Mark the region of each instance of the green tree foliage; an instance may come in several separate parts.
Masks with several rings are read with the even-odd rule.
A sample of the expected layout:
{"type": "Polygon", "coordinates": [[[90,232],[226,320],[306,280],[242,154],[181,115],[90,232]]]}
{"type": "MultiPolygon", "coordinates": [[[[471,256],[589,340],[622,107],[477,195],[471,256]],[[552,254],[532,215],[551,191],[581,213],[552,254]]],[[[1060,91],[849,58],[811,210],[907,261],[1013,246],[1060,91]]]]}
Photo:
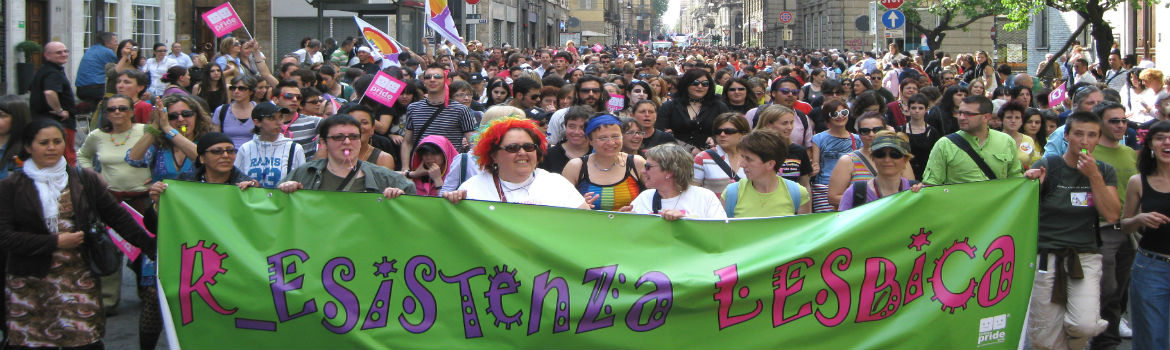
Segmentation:
{"type": "MultiPolygon", "coordinates": [[[[928,46],[933,50],[939,49],[948,31],[959,30],[966,31],[968,26],[983,18],[1003,13],[1004,8],[1002,4],[1010,0],[966,0],[908,0],[900,9],[906,14],[908,26],[922,33],[926,36],[928,46]],[[933,14],[938,20],[929,19],[923,20],[923,14],[917,9],[925,9],[925,13],[933,14]]],[[[1028,0],[1013,0],[1023,2],[1028,0]]]]}
{"type": "MultiPolygon", "coordinates": [[[[1098,62],[1107,62],[1108,56],[1114,42],[1111,25],[1104,20],[1105,13],[1115,9],[1123,3],[1127,2],[1135,9],[1140,9],[1143,5],[1152,6],[1157,4],[1159,0],[1001,0],[1002,5],[1005,9],[1004,14],[1012,23],[1006,26],[1007,29],[1024,29],[1031,23],[1032,15],[1049,7],[1065,12],[1076,12],[1091,28],[1090,33],[1095,43],[1094,47],[1098,62]]],[[[1065,45],[1055,56],[1062,55],[1069,45],[1065,45]]],[[[1075,37],[1070,37],[1068,41],[1075,40],[1075,37]]]]}

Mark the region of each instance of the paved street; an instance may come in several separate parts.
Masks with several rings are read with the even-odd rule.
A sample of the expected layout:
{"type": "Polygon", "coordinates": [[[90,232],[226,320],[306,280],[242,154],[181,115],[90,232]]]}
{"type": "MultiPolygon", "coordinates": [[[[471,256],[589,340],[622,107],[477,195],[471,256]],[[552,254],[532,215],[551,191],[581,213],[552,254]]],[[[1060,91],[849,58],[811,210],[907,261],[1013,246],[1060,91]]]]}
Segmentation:
{"type": "MultiPolygon", "coordinates": [[[[139,349],[138,334],[138,323],[141,304],[136,295],[135,282],[136,275],[128,268],[124,268],[122,286],[122,296],[117,315],[109,318],[107,325],[107,335],[104,341],[107,349],[139,349]]],[[[155,349],[170,349],[166,341],[165,331],[155,349]]]]}

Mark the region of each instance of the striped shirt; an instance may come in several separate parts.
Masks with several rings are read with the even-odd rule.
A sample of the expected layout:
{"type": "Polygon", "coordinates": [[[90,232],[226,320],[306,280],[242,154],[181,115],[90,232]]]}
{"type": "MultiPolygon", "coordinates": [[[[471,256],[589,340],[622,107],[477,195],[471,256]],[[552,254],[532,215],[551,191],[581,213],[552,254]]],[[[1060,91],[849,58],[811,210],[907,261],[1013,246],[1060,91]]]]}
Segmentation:
{"type": "Polygon", "coordinates": [[[291,124],[286,124],[287,129],[282,133],[287,137],[300,144],[304,150],[306,159],[311,159],[317,150],[317,139],[318,133],[317,126],[323,119],[319,117],[299,114],[291,124]]]}
{"type": "Polygon", "coordinates": [[[432,105],[425,99],[410,104],[407,108],[405,121],[404,125],[412,132],[413,146],[417,146],[422,139],[430,135],[440,135],[446,137],[456,149],[462,149],[464,133],[476,130],[478,123],[472,113],[470,108],[455,101],[450,101],[449,105],[442,109],[425,131],[421,129],[440,106],[432,105]]]}

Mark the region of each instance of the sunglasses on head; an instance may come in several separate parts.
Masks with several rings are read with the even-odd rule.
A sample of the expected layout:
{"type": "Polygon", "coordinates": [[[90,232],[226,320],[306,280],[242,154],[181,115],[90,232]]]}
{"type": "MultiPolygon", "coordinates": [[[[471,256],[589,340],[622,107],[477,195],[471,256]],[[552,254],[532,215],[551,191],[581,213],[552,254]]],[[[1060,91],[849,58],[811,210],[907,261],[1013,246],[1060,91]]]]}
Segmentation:
{"type": "Polygon", "coordinates": [[[870,155],[876,159],[886,158],[895,159],[902,159],[905,155],[902,151],[895,149],[885,148],[880,149],[872,151],[870,155]]]}
{"type": "Polygon", "coordinates": [[[292,100],[299,100],[302,98],[302,94],[292,93],[285,93],[281,96],[285,99],[292,100]]]}
{"type": "Polygon", "coordinates": [[[229,155],[233,155],[237,154],[238,150],[234,148],[226,148],[222,149],[209,149],[204,152],[210,154],[217,156],[221,156],[225,154],[225,153],[229,155]]]}
{"type": "Polygon", "coordinates": [[[244,91],[249,91],[253,90],[252,88],[245,86],[229,86],[228,90],[229,89],[231,91],[235,91],[239,90],[244,91]]]}
{"type": "Polygon", "coordinates": [[[171,120],[177,120],[180,116],[184,118],[190,118],[194,116],[195,115],[195,111],[191,110],[184,110],[186,111],[168,113],[168,119],[171,120]]]}
{"type": "Polygon", "coordinates": [[[500,148],[509,153],[518,153],[522,149],[527,152],[534,152],[537,148],[537,144],[529,142],[531,143],[516,143],[505,145],[500,148]]]}
{"type": "Polygon", "coordinates": [[[127,106],[109,106],[111,107],[106,107],[105,110],[107,113],[120,112],[125,112],[131,110],[131,107],[127,106]]]}
{"type": "Polygon", "coordinates": [[[696,86],[709,87],[711,84],[709,80],[705,80],[701,81],[695,81],[691,82],[690,86],[696,86]]]}

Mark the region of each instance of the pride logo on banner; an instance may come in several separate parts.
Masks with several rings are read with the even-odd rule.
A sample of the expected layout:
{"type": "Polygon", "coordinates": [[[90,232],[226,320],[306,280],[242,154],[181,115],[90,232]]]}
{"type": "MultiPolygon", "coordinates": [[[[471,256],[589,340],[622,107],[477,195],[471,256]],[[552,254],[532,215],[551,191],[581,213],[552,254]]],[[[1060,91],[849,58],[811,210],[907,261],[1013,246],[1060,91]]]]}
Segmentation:
{"type": "Polygon", "coordinates": [[[383,71],[379,71],[372,82],[367,89],[364,96],[372,99],[388,107],[393,106],[395,102],[404,89],[404,82],[394,78],[383,71]]]}

